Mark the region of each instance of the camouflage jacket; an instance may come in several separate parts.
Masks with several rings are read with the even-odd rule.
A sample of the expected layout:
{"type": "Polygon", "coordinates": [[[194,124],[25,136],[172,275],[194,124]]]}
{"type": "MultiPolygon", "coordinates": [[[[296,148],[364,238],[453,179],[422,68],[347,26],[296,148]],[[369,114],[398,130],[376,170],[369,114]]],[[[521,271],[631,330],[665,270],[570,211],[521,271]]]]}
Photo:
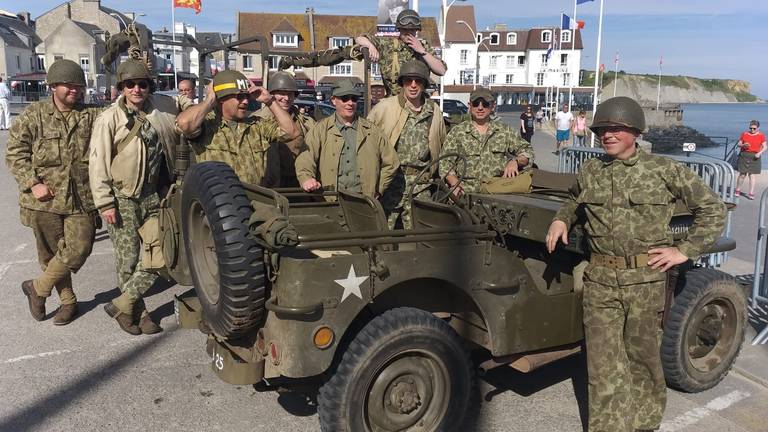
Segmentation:
{"type": "MultiPolygon", "coordinates": [[[[382,79],[383,85],[388,96],[400,94],[401,87],[397,83],[397,78],[399,74],[401,65],[413,59],[418,59],[423,61],[422,57],[415,54],[411,48],[397,37],[374,36],[366,35],[379,52],[379,68],[382,79]]],[[[436,52],[425,39],[419,39],[426,51],[434,56],[436,52]]],[[[445,66],[445,61],[441,61],[445,66]]]]}
{"type": "Polygon", "coordinates": [[[285,133],[274,120],[268,120],[260,118],[252,114],[243,121],[233,122],[224,121],[217,110],[209,113],[206,117],[199,132],[188,138],[195,153],[197,162],[210,161],[219,161],[224,162],[231,166],[242,182],[269,187],[279,186],[280,178],[280,170],[278,141],[285,133]]]}
{"type": "MultiPolygon", "coordinates": [[[[364,118],[359,117],[357,128],[357,166],[362,186],[363,194],[372,197],[386,190],[399,166],[398,158],[394,148],[388,144],[380,128],[364,118]]],[[[296,172],[299,182],[303,183],[310,178],[314,178],[324,186],[332,186],[336,187],[338,178],[339,159],[344,143],[342,134],[335,125],[336,116],[334,115],[322,120],[306,135],[307,150],[301,153],[296,160],[296,172]]]]}
{"type": "MultiPolygon", "coordinates": [[[[278,146],[280,165],[280,179],[279,186],[284,187],[297,187],[299,186],[295,171],[295,162],[297,155],[306,149],[305,138],[307,132],[317,123],[314,119],[306,115],[300,114],[296,108],[293,106],[289,112],[299,133],[299,137],[286,141],[281,137],[278,141],[278,146]]],[[[265,106],[253,114],[256,116],[268,120],[273,120],[274,116],[269,108],[265,106]]]]}
{"type": "MultiPolygon", "coordinates": [[[[521,156],[528,158],[528,166],[534,162],[534,153],[531,144],[520,138],[516,131],[499,121],[492,120],[486,133],[482,135],[475,129],[472,120],[466,120],[451,129],[447,136],[442,154],[457,153],[467,158],[467,169],[464,175],[463,188],[469,192],[478,192],[481,179],[501,175],[508,161],[514,157],[521,156]]],[[[441,164],[441,169],[448,169],[448,163],[441,164]]]]}
{"type": "Polygon", "coordinates": [[[6,164],[19,185],[19,205],[24,208],[62,214],[70,214],[91,211],[95,209],[88,178],[89,144],[94,120],[103,109],[84,105],[78,105],[66,115],[58,111],[51,99],[30,104],[12,125],[7,145],[6,164]],[[45,183],[52,191],[54,195],[53,199],[43,202],[39,201],[32,196],[31,187],[40,182],[45,183]]]}
{"type": "MultiPolygon", "coordinates": [[[[672,233],[669,226],[676,200],[681,200],[695,216],[686,239],[676,245],[683,254],[692,259],[697,259],[707,247],[714,243],[725,227],[725,205],[697,174],[673,160],[637,149],[634,155],[626,160],[615,160],[606,155],[587,161],[582,167],[570,192],[570,198],[560,209],[554,219],[563,221],[570,228],[582,212],[586,218],[585,227],[589,240],[589,248],[593,253],[621,256],[632,256],[646,253],[650,248],[672,246],[672,233]]],[[[646,282],[642,269],[634,269],[639,282],[646,282]]]]}

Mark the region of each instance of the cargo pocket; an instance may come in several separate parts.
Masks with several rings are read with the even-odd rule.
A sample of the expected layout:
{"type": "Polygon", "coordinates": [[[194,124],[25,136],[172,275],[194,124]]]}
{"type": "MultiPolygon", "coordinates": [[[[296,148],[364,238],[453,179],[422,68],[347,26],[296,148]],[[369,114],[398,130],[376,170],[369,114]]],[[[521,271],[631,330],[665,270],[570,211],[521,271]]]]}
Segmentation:
{"type": "Polygon", "coordinates": [[[610,220],[610,212],[607,206],[610,197],[610,193],[606,191],[594,190],[583,190],[576,199],[576,203],[583,206],[587,214],[587,218],[584,225],[587,233],[593,237],[600,237],[610,235],[611,228],[608,224],[610,220]]]}
{"type": "Polygon", "coordinates": [[[629,198],[633,220],[639,221],[633,226],[632,233],[636,239],[654,244],[662,243],[668,240],[668,226],[670,217],[671,197],[666,195],[652,194],[642,191],[630,191],[629,198]]]}
{"type": "Polygon", "coordinates": [[[33,166],[38,167],[51,167],[61,165],[60,145],[62,136],[60,131],[46,131],[43,136],[33,145],[32,162],[33,166]]]}

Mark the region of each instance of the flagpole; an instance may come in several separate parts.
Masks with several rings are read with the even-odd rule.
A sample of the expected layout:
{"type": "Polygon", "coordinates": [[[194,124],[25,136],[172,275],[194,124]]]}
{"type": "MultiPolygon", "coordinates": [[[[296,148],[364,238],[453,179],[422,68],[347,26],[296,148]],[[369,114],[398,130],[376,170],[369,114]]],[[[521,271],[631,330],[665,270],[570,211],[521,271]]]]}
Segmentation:
{"type": "MultiPolygon", "coordinates": [[[[573,19],[576,24],[576,29],[571,29],[571,53],[569,57],[569,63],[573,60],[575,45],[576,33],[578,29],[578,23],[576,14],[577,12],[577,0],[574,0],[574,8],[573,19]]],[[[569,110],[572,111],[573,109],[573,77],[571,76],[569,80],[569,110]]],[[[566,70],[570,71],[569,66],[566,70]]],[[[577,73],[578,75],[578,68],[577,73]]]]}
{"type": "MultiPolygon", "coordinates": [[[[598,76],[599,70],[601,49],[602,27],[604,4],[604,0],[600,0],[599,22],[598,25],[598,36],[595,69],[595,79],[593,91],[593,108],[592,112],[593,118],[596,111],[597,106],[598,94],[598,76]]],[[[591,147],[594,147],[594,134],[592,134],[590,144],[591,147]]]]}
{"type": "Polygon", "coordinates": [[[178,89],[177,61],[176,56],[176,48],[175,41],[176,43],[175,20],[175,13],[174,0],[170,0],[172,12],[172,39],[174,43],[173,48],[173,63],[174,81],[174,89],[178,89]]]}
{"type": "Polygon", "coordinates": [[[659,71],[657,89],[657,99],[656,108],[657,112],[659,110],[660,102],[660,85],[662,70],[663,56],[660,57],[659,66],[659,71]]]}
{"type": "Polygon", "coordinates": [[[617,49],[615,59],[615,67],[614,82],[613,97],[616,97],[616,93],[618,84],[617,77],[619,61],[619,52],[617,49]]]}
{"type": "MultiPolygon", "coordinates": [[[[565,12],[561,11],[560,27],[561,33],[560,31],[559,37],[555,46],[558,52],[561,51],[562,46],[562,25],[564,13],[565,12]]],[[[556,95],[555,100],[556,104],[556,113],[559,109],[559,105],[560,103],[559,98],[560,92],[560,88],[558,80],[556,78],[555,82],[556,90],[556,95]]],[[[557,32],[553,31],[553,38],[556,33],[557,32]]]]}

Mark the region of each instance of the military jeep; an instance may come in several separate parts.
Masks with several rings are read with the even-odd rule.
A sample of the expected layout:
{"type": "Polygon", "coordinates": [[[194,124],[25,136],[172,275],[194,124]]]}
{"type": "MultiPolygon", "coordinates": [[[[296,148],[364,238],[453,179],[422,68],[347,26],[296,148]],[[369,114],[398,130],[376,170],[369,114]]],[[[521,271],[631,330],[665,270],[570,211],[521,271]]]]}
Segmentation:
{"type": "MultiPolygon", "coordinates": [[[[574,176],[536,171],[532,193],[500,195],[472,194],[459,201],[441,179],[426,179],[411,190],[413,229],[389,230],[383,208],[377,200],[344,191],[303,192],[299,189],[271,189],[241,183],[229,166],[213,161],[193,165],[170,189],[161,204],[160,220],[163,249],[169,273],[180,284],[195,287],[177,298],[176,311],[182,327],[199,328],[205,333],[213,371],[226,382],[242,385],[280,377],[322,379],[317,405],[322,429],[328,431],[459,430],[470,403],[476,372],[506,365],[525,372],[580,352],[583,337],[581,299],[582,276],[586,263],[583,231],[579,225],[570,231],[570,242],[549,255],[543,243],[550,221],[565,199],[565,191],[574,176]],[[490,359],[478,365],[469,360],[468,349],[486,350],[490,359]],[[253,217],[268,208],[267,217],[253,217]]],[[[669,285],[661,356],[669,386],[696,393],[716,385],[728,373],[742,345],[746,321],[746,297],[735,281],[720,271],[691,264],[678,268],[669,285]]],[[[670,228],[678,240],[684,236],[691,215],[681,207],[670,228]]],[[[734,249],[734,242],[724,237],[710,252],[734,249]]],[[[459,156],[442,156],[442,163],[453,163],[461,173],[459,156]]]]}

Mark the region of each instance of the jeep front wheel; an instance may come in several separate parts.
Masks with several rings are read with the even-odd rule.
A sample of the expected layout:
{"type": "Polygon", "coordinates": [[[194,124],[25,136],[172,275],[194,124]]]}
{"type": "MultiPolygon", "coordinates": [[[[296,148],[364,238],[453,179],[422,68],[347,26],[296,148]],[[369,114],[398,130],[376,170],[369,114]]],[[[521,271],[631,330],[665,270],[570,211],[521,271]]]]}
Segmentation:
{"type": "Polygon", "coordinates": [[[731,368],[742,347],[747,322],[746,297],[742,289],[732,277],[722,272],[706,268],[693,268],[681,274],[678,280],[679,291],[669,312],[664,331],[661,348],[661,357],[667,383],[671,387],[682,391],[694,393],[703,391],[713,387],[723,379],[731,368]]]}
{"type": "Polygon", "coordinates": [[[372,320],[358,333],[344,353],[332,377],[320,390],[318,409],[322,431],[398,431],[402,430],[439,431],[460,430],[463,418],[468,410],[473,380],[472,364],[460,338],[449,325],[427,312],[411,308],[399,308],[388,311],[372,320]]]}
{"type": "Polygon", "coordinates": [[[262,249],[249,234],[248,223],[253,210],[242,185],[231,167],[221,162],[203,162],[192,166],[184,180],[182,199],[182,231],[192,279],[203,310],[203,317],[214,333],[223,338],[236,338],[261,323],[265,316],[266,280],[262,249]]]}

